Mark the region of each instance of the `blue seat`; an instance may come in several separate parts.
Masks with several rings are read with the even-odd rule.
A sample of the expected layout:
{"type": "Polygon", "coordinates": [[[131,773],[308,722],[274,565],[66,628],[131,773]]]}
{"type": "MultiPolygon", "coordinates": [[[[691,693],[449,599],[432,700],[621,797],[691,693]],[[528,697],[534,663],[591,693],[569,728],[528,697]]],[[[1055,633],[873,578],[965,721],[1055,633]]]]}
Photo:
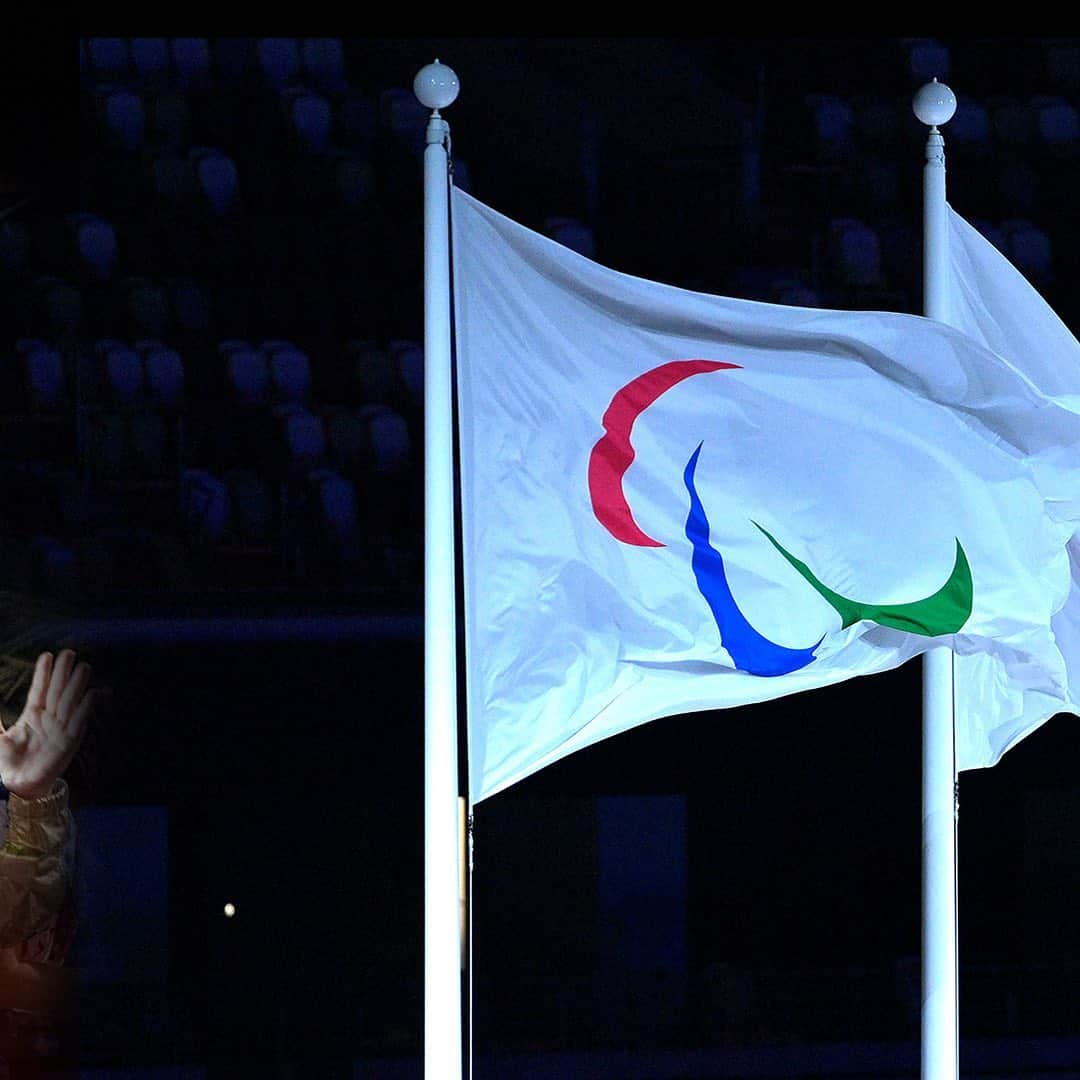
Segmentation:
{"type": "Polygon", "coordinates": [[[818,161],[826,164],[845,161],[853,156],[856,148],[854,110],[849,102],[833,94],[811,94],[806,97],[806,103],[810,113],[818,161]]]}
{"type": "Polygon", "coordinates": [[[110,88],[102,92],[99,98],[100,103],[99,107],[102,123],[110,144],[128,153],[134,153],[140,149],[144,140],[146,122],[144,104],[140,95],[129,89],[110,88]]]}
{"type": "Polygon", "coordinates": [[[260,349],[268,358],[271,383],[275,399],[280,402],[306,402],[311,394],[312,378],[309,356],[288,341],[264,342],[260,349]]]}
{"type": "Polygon", "coordinates": [[[408,393],[413,404],[418,407],[422,406],[424,398],[424,356],[423,349],[419,342],[408,340],[398,340],[390,343],[389,350],[401,381],[408,393]]]}
{"type": "Polygon", "coordinates": [[[352,340],[347,343],[344,349],[345,361],[350,370],[350,379],[357,389],[361,401],[366,404],[386,404],[394,399],[399,383],[399,376],[387,352],[377,342],[368,340],[352,340]]]}
{"type": "Polygon", "coordinates": [[[379,100],[379,110],[382,126],[389,134],[392,141],[397,145],[417,155],[422,154],[425,144],[428,111],[417,99],[411,90],[396,87],[386,89],[381,92],[379,100]]]}
{"type": "Polygon", "coordinates": [[[332,109],[328,98],[307,90],[292,88],[282,92],[282,103],[286,114],[290,139],[294,147],[305,153],[323,155],[330,148],[332,128],[332,109]]]}
{"type": "Polygon", "coordinates": [[[1054,278],[1052,245],[1048,233],[1027,219],[1017,218],[1002,222],[1002,229],[1007,247],[1006,256],[1037,288],[1052,284],[1054,278]]]}
{"type": "Polygon", "coordinates": [[[905,39],[906,53],[906,65],[909,76],[914,86],[920,86],[936,77],[939,81],[948,83],[951,72],[951,53],[947,46],[935,39],[928,38],[905,39]]]}
{"type": "Polygon", "coordinates": [[[9,215],[0,222],[0,269],[12,275],[20,273],[26,265],[30,249],[30,238],[28,230],[24,223],[9,215]]]}
{"type": "Polygon", "coordinates": [[[202,468],[188,468],[183,471],[181,477],[181,510],[185,534],[192,543],[199,545],[220,544],[225,538],[231,516],[231,504],[228,486],[222,479],[210,470],[202,468]]]}
{"type": "Polygon", "coordinates": [[[283,478],[288,486],[305,476],[314,468],[327,464],[328,445],[322,417],[294,401],[272,406],[270,411],[277,424],[277,439],[276,456],[283,478]]]}
{"type": "Polygon", "coordinates": [[[73,233],[79,266],[84,276],[95,281],[104,281],[111,277],[116,267],[117,259],[117,238],[113,225],[94,214],[83,213],[69,216],[68,223],[73,233]]]}
{"type": "Polygon", "coordinates": [[[569,248],[590,259],[595,259],[595,240],[592,230],[586,225],[575,218],[563,216],[549,216],[544,223],[544,230],[548,236],[564,246],[569,248]]]}
{"type": "Polygon", "coordinates": [[[1051,157],[1074,158],[1080,150],[1080,117],[1075,106],[1063,98],[1046,96],[1033,100],[1032,104],[1035,115],[1035,128],[1040,149],[1051,157]]]}
{"type": "Polygon", "coordinates": [[[122,82],[129,73],[129,55],[127,39],[122,38],[89,38],[86,43],[85,52],[91,79],[95,82],[122,82]]]}
{"type": "Polygon", "coordinates": [[[143,399],[145,391],[143,358],[126,343],[110,338],[99,342],[97,347],[102,367],[102,384],[106,403],[132,405],[143,399]]]}
{"type": "Polygon", "coordinates": [[[226,383],[230,391],[232,399],[236,404],[246,407],[269,404],[271,383],[268,360],[265,354],[249,347],[239,347],[224,353],[226,383]]]}
{"type": "Polygon", "coordinates": [[[382,474],[406,473],[412,467],[412,452],[411,439],[407,424],[403,417],[386,405],[371,404],[362,406],[356,414],[367,426],[373,454],[374,472],[382,474]]]}
{"type": "Polygon", "coordinates": [[[239,178],[237,168],[231,159],[220,151],[212,148],[193,148],[190,155],[194,172],[204,204],[214,217],[228,217],[239,209],[239,178]]]}
{"type": "Polygon", "coordinates": [[[160,406],[172,410],[180,409],[184,405],[185,377],[183,361],[178,352],[159,343],[147,343],[142,350],[143,367],[145,383],[152,400],[160,406]]]}
{"type": "Polygon", "coordinates": [[[308,38],[303,41],[301,47],[301,55],[303,70],[309,84],[318,89],[321,93],[336,96],[347,91],[349,87],[345,65],[344,53],[341,38],[308,38]]]}
{"type": "Polygon", "coordinates": [[[173,67],[179,84],[183,89],[204,88],[211,84],[211,61],[209,44],[207,38],[172,38],[172,51],[173,67]]]}
{"type": "Polygon", "coordinates": [[[344,405],[333,403],[323,406],[322,413],[330,455],[334,464],[344,475],[355,478],[372,467],[372,455],[367,426],[344,405]]]}
{"type": "Polygon", "coordinates": [[[992,125],[987,106],[981,102],[963,95],[958,95],[956,113],[944,131],[948,148],[969,157],[982,157],[990,154],[992,125]]]}
{"type": "Polygon", "coordinates": [[[168,42],[166,38],[132,38],[129,43],[131,59],[140,85],[151,88],[162,85],[168,75],[170,59],[168,42]]]}
{"type": "Polygon", "coordinates": [[[834,218],[829,220],[829,241],[833,267],[840,281],[846,286],[858,288],[875,288],[883,283],[880,242],[877,231],[865,222],[851,218],[834,218]]]}
{"type": "Polygon", "coordinates": [[[256,65],[264,81],[272,88],[280,91],[297,82],[301,69],[300,54],[296,39],[292,38],[263,38],[258,41],[256,48],[256,65]]]}
{"type": "Polygon", "coordinates": [[[62,409],[67,401],[66,380],[63,357],[56,347],[38,340],[23,341],[19,352],[27,403],[33,413],[53,413],[62,409]]]}

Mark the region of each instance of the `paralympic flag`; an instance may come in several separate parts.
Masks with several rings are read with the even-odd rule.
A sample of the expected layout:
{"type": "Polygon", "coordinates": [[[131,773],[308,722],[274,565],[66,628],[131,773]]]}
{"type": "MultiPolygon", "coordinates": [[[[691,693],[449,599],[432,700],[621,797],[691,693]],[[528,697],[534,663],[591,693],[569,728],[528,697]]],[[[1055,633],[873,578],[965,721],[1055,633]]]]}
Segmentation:
{"type": "Polygon", "coordinates": [[[664,715],[748,704],[897,666],[935,644],[986,657],[994,673],[1058,701],[1067,696],[1068,671],[1050,624],[1070,592],[1069,542],[1080,522],[1076,499],[1080,417],[959,330],[911,315],[793,308],[699,294],[614,272],[522,227],[455,188],[451,193],[455,330],[458,372],[470,794],[476,802],[579,748],[664,715]]]}
{"type": "MultiPolygon", "coordinates": [[[[1075,518],[1080,495],[1080,457],[1056,427],[1069,412],[1080,418],[1080,343],[1023,276],[980,232],[949,208],[949,246],[951,267],[950,322],[998,355],[998,363],[1011,363],[1054,407],[1045,420],[1027,426],[1025,438],[1018,446],[1034,464],[1063,469],[1074,479],[1066,503],[1048,503],[1047,511],[1064,519],[1075,518]]],[[[1065,666],[1064,684],[1044,685],[1040,679],[1010,678],[1009,668],[984,652],[956,657],[955,690],[958,713],[967,719],[957,730],[957,758],[960,769],[994,764],[1010,747],[1057,713],[1080,714],[1080,529],[1068,543],[1070,575],[1068,595],[1049,623],[1065,666]]]]}

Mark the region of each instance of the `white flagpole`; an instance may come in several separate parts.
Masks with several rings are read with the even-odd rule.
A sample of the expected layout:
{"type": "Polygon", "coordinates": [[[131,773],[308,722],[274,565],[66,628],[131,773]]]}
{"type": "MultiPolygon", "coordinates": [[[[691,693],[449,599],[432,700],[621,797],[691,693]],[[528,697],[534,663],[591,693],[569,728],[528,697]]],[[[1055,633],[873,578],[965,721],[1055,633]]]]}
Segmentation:
{"type": "MultiPolygon", "coordinates": [[[[958,1073],[958,998],[956,858],[956,770],[952,652],[940,646],[923,654],[923,745],[922,810],[923,819],[921,1080],[956,1080],[958,1073]]],[[[936,80],[917,91],[913,109],[920,120],[930,126],[924,171],[924,315],[947,324],[950,318],[949,295],[948,223],[945,189],[944,141],[937,127],[952,118],[957,104],[953,91],[936,80]]]]}
{"type": "Polygon", "coordinates": [[[436,61],[420,70],[413,82],[416,97],[434,112],[428,122],[424,157],[425,443],[425,777],[424,1034],[424,1075],[427,1080],[460,1080],[462,1073],[461,933],[459,923],[458,747],[453,474],[449,230],[449,126],[438,113],[457,98],[459,83],[454,71],[436,61]]]}

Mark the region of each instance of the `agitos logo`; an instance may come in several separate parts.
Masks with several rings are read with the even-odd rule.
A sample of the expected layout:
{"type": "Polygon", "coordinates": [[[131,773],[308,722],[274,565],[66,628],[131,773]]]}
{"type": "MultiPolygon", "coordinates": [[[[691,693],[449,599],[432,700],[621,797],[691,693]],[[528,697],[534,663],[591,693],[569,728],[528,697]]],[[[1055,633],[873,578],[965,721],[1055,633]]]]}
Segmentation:
{"type": "MultiPolygon", "coordinates": [[[[623,479],[635,456],[630,436],[636,419],[666,391],[687,378],[701,373],[740,369],[738,364],[696,359],[667,362],[635,378],[615,394],[602,418],[605,433],[591,450],[588,471],[588,483],[595,517],[618,542],[643,547],[665,546],[642,531],[634,519],[623,490],[623,479]]],[[[737,604],[729,586],[722,555],[710,542],[710,523],[695,486],[695,472],[703,443],[699,443],[686,464],[683,477],[690,503],[684,531],[693,548],[692,567],[698,587],[715,618],[723,644],[738,669],[755,675],[776,677],[810,665],[824,636],[808,648],[789,648],[771,641],[755,630],[737,604]]],[[[840,614],[843,628],[862,620],[930,637],[958,632],[972,612],[973,585],[968,560],[958,539],[954,566],[946,583],[929,597],[909,603],[882,605],[865,603],[842,596],[821,583],[807,564],[798,559],[764,528],[753,521],[764,537],[822,598],[840,614]]]]}

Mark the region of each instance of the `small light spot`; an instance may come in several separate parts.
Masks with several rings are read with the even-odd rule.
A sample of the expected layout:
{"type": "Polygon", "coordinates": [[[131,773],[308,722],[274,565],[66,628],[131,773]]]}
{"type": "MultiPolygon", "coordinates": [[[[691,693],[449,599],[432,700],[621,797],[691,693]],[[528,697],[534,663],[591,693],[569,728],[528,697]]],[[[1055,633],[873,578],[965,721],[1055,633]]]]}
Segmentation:
{"type": "Polygon", "coordinates": [[[231,902],[224,905],[224,912],[225,916],[230,918],[234,916],[236,908],[231,902]]]}

